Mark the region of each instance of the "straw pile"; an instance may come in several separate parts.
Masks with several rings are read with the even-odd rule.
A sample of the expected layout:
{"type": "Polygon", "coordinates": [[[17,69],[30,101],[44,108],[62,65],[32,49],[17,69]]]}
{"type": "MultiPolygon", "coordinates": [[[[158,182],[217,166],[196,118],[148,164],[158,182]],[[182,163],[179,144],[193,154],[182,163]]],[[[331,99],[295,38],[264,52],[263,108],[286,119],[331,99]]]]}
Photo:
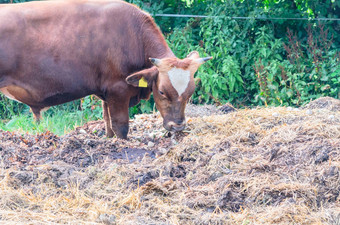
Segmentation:
{"type": "Polygon", "coordinates": [[[103,138],[103,122],[92,122],[63,137],[58,137],[50,133],[35,135],[0,132],[0,155],[1,159],[0,180],[0,224],[261,224],[340,224],[340,111],[336,109],[340,104],[340,100],[332,100],[333,104],[324,104],[325,99],[318,99],[302,109],[294,109],[289,107],[246,109],[225,114],[189,118],[187,131],[176,135],[166,133],[161,126],[162,119],[156,115],[141,115],[131,122],[130,141],[103,138]]]}

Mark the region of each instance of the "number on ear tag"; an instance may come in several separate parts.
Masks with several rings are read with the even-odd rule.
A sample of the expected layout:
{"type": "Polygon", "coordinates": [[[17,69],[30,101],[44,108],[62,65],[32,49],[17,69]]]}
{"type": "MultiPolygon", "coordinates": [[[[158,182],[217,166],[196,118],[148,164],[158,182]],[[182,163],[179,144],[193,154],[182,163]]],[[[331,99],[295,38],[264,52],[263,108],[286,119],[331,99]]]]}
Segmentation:
{"type": "Polygon", "coordinates": [[[146,88],[148,85],[148,84],[144,77],[143,77],[139,80],[139,84],[138,87],[142,87],[146,88]]]}

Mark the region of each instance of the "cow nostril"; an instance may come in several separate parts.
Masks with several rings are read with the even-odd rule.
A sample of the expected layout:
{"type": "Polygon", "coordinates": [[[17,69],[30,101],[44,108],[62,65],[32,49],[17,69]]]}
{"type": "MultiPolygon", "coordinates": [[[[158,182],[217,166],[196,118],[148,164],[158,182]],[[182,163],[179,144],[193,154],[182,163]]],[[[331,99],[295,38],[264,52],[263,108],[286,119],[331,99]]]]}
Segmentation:
{"type": "Polygon", "coordinates": [[[176,123],[176,124],[180,126],[184,124],[184,120],[182,118],[181,120],[177,120],[176,123]]]}

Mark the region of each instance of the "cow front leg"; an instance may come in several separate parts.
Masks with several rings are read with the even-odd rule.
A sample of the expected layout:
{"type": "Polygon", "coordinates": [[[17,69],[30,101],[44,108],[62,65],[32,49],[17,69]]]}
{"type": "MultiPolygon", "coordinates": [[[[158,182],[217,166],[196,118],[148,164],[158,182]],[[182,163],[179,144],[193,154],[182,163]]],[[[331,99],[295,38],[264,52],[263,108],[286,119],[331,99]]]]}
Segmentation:
{"type": "Polygon", "coordinates": [[[111,123],[111,127],[115,134],[116,134],[117,138],[126,139],[127,139],[127,135],[129,130],[129,101],[121,100],[116,100],[112,101],[108,101],[108,109],[111,123]]]}
{"type": "Polygon", "coordinates": [[[107,103],[104,101],[102,101],[103,114],[103,118],[105,123],[105,129],[107,137],[112,138],[114,135],[114,133],[111,127],[111,124],[109,112],[107,103]]]}

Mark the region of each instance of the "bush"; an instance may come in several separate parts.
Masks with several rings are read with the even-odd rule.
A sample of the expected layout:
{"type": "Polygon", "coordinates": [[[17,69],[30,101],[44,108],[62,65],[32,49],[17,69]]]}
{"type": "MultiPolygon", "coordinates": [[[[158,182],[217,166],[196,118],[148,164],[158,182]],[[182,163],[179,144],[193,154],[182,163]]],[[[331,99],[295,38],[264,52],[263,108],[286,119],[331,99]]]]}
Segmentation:
{"type": "MultiPolygon", "coordinates": [[[[340,23],[335,21],[319,23],[314,21],[284,20],[242,20],[232,19],[229,15],[236,17],[247,16],[252,17],[256,16],[269,17],[297,17],[316,16],[312,8],[316,8],[317,4],[305,8],[296,3],[300,9],[295,9],[285,3],[277,3],[283,7],[278,9],[274,3],[266,4],[259,1],[228,1],[223,4],[213,1],[207,8],[209,15],[216,17],[208,19],[189,21],[183,29],[176,29],[168,37],[171,47],[178,56],[182,56],[194,49],[198,49],[204,55],[211,55],[215,58],[209,64],[202,67],[197,74],[199,82],[193,98],[193,103],[214,103],[221,104],[227,101],[240,106],[247,105],[301,105],[320,96],[328,96],[339,98],[339,53],[338,48],[340,41],[334,38],[339,36],[336,30],[340,30],[340,23]],[[199,39],[193,30],[200,26],[199,39]],[[202,40],[197,43],[197,39],[202,40]]],[[[339,10],[340,4],[336,5],[328,4],[328,12],[339,10]]],[[[330,15],[320,15],[325,17],[330,15]]]]}

